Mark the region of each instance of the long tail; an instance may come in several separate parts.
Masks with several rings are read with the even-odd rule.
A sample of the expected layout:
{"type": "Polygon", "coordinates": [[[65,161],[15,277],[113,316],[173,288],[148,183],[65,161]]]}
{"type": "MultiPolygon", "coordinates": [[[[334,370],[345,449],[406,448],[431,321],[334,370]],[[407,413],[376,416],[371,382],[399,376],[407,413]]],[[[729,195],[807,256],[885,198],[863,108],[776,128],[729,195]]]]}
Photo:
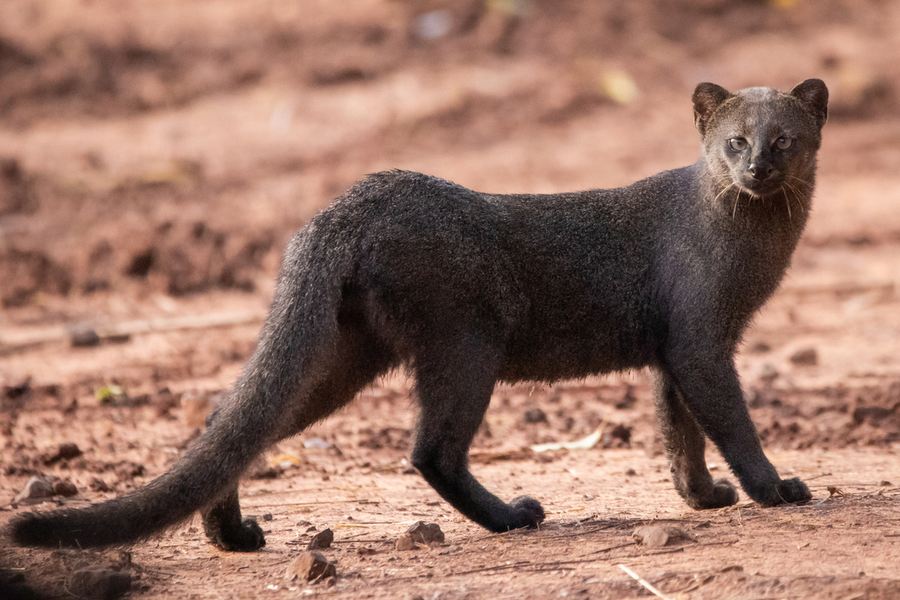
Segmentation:
{"type": "Polygon", "coordinates": [[[23,514],[10,521],[8,534],[18,545],[56,547],[98,547],[124,545],[145,539],[184,521],[216,500],[235,483],[256,456],[274,442],[294,433],[289,417],[292,402],[305,402],[323,364],[327,364],[337,337],[337,318],[343,282],[350,269],[353,254],[345,231],[330,225],[330,210],[315,217],[292,241],[285,256],[271,310],[254,354],[211,426],[168,472],[131,494],[85,508],[23,514]]]}

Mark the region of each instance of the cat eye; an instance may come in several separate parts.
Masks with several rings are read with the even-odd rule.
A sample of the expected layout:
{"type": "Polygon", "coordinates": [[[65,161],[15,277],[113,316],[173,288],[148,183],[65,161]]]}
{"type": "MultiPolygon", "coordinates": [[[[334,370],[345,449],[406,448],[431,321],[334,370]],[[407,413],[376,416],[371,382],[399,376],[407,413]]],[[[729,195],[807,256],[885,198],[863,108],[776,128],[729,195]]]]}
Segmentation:
{"type": "Polygon", "coordinates": [[[775,141],[775,147],[779,150],[786,150],[791,147],[793,143],[793,138],[781,137],[775,141]]]}
{"type": "Polygon", "coordinates": [[[736,152],[741,152],[747,148],[748,144],[747,140],[740,138],[733,138],[727,141],[730,149],[736,152]]]}

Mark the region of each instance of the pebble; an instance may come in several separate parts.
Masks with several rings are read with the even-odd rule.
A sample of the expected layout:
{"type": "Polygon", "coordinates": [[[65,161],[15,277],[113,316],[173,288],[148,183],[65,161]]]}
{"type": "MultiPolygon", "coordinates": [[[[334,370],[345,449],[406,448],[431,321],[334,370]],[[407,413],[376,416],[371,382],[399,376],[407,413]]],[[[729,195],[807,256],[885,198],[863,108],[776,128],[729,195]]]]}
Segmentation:
{"type": "Polygon", "coordinates": [[[547,423],[548,421],[546,414],[542,409],[538,408],[534,408],[525,412],[523,416],[524,422],[533,424],[538,423],[547,423]]]}
{"type": "Polygon", "coordinates": [[[445,536],[437,523],[426,523],[423,521],[417,521],[407,530],[407,534],[410,538],[412,542],[425,544],[438,543],[443,543],[445,540],[445,536]]]}
{"type": "Polygon", "coordinates": [[[72,572],[67,585],[68,591],[78,597],[93,600],[118,600],[131,589],[131,574],[104,568],[86,568],[72,572]]]}
{"type": "Polygon", "coordinates": [[[62,443],[59,448],[57,454],[61,459],[66,460],[80,456],[84,453],[81,450],[75,443],[62,443]]]}
{"type": "Polygon", "coordinates": [[[329,548],[332,544],[334,540],[334,533],[330,528],[326,528],[312,537],[307,547],[308,550],[322,549],[329,548]]]}
{"type": "Polygon", "coordinates": [[[93,328],[79,326],[70,330],[70,339],[72,347],[80,348],[85,347],[95,347],[100,345],[101,340],[97,332],[93,328]]]}
{"type": "Polygon", "coordinates": [[[302,554],[288,566],[286,576],[289,580],[299,579],[312,582],[335,576],[337,571],[334,563],[328,561],[321,553],[308,551],[302,554]]]}
{"type": "Polygon", "coordinates": [[[814,366],[818,364],[818,356],[815,348],[810,347],[808,348],[804,348],[797,351],[792,354],[789,359],[794,364],[800,366],[814,366]]]}
{"type": "Polygon", "coordinates": [[[608,434],[610,440],[616,439],[621,441],[624,444],[629,444],[632,432],[632,427],[621,424],[616,424],[608,434]]]}
{"type": "Polygon", "coordinates": [[[408,551],[413,550],[418,548],[412,537],[409,533],[405,533],[399,537],[396,543],[396,551],[408,551]]]}
{"type": "Polygon", "coordinates": [[[63,460],[67,460],[81,456],[83,453],[77,445],[73,443],[65,443],[60,445],[55,453],[42,457],[42,460],[45,465],[51,465],[63,460]]]}
{"type": "Polygon", "coordinates": [[[52,488],[55,495],[66,497],[71,497],[77,495],[78,491],[77,487],[71,482],[67,480],[59,480],[54,482],[52,488]]]}
{"type": "Polygon", "coordinates": [[[41,477],[33,476],[26,484],[23,490],[14,498],[13,502],[29,504],[39,502],[54,495],[53,485],[47,480],[41,477]]]}
{"type": "Polygon", "coordinates": [[[669,526],[653,525],[649,525],[636,528],[633,533],[633,538],[640,544],[647,547],[662,547],[679,541],[690,540],[694,539],[689,534],[678,528],[669,526]]]}

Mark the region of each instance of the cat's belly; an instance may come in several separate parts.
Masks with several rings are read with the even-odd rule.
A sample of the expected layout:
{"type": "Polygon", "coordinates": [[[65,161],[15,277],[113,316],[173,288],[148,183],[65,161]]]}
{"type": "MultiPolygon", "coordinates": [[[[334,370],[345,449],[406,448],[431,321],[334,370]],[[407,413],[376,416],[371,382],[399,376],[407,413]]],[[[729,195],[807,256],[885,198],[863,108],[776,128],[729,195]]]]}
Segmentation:
{"type": "Polygon", "coordinates": [[[509,345],[500,372],[500,378],[509,382],[528,380],[550,381],[577,378],[598,374],[643,367],[654,362],[655,353],[651,338],[643,328],[627,331],[610,327],[592,328],[586,324],[553,330],[535,328],[516,336],[509,345]]]}

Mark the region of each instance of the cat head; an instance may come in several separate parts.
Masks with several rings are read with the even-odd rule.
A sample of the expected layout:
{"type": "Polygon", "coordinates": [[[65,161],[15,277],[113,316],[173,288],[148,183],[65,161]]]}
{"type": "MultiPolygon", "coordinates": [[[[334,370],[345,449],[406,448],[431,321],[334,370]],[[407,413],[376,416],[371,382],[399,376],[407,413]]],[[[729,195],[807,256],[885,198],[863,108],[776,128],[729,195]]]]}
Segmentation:
{"type": "Polygon", "coordinates": [[[745,89],[733,94],[722,87],[711,83],[700,83],[693,94],[694,120],[703,140],[705,158],[714,175],[721,177],[723,185],[735,184],[754,197],[766,196],[779,191],[786,185],[793,186],[811,184],[815,168],[815,157],[821,142],[821,130],[827,118],[828,89],[820,79],[808,79],[786,93],[771,88],[757,87],[745,89]]]}

